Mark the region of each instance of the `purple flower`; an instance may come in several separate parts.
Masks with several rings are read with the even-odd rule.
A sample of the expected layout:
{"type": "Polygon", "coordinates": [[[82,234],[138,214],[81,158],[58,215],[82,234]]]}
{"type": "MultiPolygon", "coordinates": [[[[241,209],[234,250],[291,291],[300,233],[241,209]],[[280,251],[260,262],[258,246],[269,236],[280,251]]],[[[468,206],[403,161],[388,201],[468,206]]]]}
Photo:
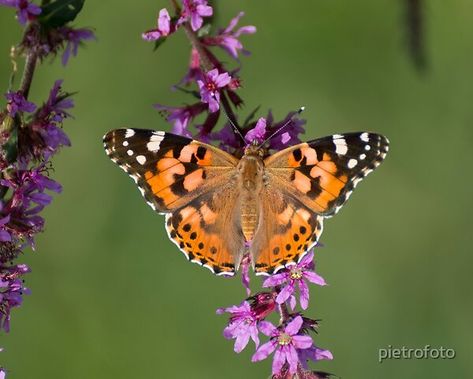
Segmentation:
{"type": "Polygon", "coordinates": [[[251,144],[255,142],[260,143],[264,141],[266,133],[267,133],[266,126],[266,119],[262,117],[257,121],[257,122],[254,128],[248,131],[245,136],[245,139],[248,144],[251,144]]]}
{"type": "Polygon", "coordinates": [[[12,308],[20,306],[22,302],[22,294],[29,294],[29,290],[23,286],[22,276],[30,271],[29,267],[23,264],[9,267],[4,267],[0,266],[0,329],[4,329],[7,333],[9,331],[10,323],[10,313],[12,308]]]}
{"type": "Polygon", "coordinates": [[[310,360],[316,362],[322,360],[333,360],[333,355],[329,350],[325,350],[321,349],[314,345],[307,349],[298,350],[299,360],[303,368],[308,369],[307,362],[310,360]]]}
{"type": "Polygon", "coordinates": [[[249,270],[251,265],[251,259],[249,253],[246,253],[243,257],[240,264],[241,270],[241,277],[242,283],[246,290],[248,296],[251,294],[249,270]]]}
{"type": "Polygon", "coordinates": [[[267,115],[268,132],[268,136],[280,129],[280,131],[273,136],[269,142],[269,148],[279,150],[283,149],[291,145],[294,145],[301,142],[298,135],[305,132],[303,127],[307,121],[297,118],[296,116],[299,112],[289,112],[285,118],[281,122],[274,123],[274,119],[271,111],[267,115]],[[288,125],[281,129],[281,127],[286,124],[288,125]]]}
{"type": "Polygon", "coordinates": [[[296,284],[298,285],[300,294],[300,304],[303,309],[307,309],[309,300],[309,289],[304,280],[307,280],[312,283],[322,286],[326,285],[325,281],[322,277],[311,271],[314,267],[313,259],[314,255],[313,251],[304,256],[300,262],[284,270],[283,272],[273,275],[264,281],[263,286],[266,287],[273,287],[285,284],[276,298],[276,300],[280,305],[290,298],[290,303],[292,310],[296,307],[294,293],[296,289],[296,284]]]}
{"type": "Polygon", "coordinates": [[[253,363],[267,358],[270,354],[274,352],[274,356],[272,368],[273,375],[278,375],[287,361],[290,374],[296,374],[299,361],[298,350],[309,349],[312,345],[312,337],[298,334],[303,324],[303,320],[301,316],[297,316],[292,320],[284,328],[277,328],[268,321],[263,321],[259,323],[259,330],[266,335],[271,337],[270,341],[260,346],[252,357],[253,363]]]}
{"type": "Polygon", "coordinates": [[[209,110],[211,113],[215,112],[219,109],[220,95],[220,89],[228,85],[232,79],[230,75],[226,72],[219,74],[218,69],[213,69],[205,74],[203,80],[198,80],[197,83],[199,87],[200,91],[201,97],[202,102],[209,104],[209,110]]]}
{"type": "Polygon", "coordinates": [[[233,306],[226,308],[220,308],[217,310],[217,314],[230,313],[231,315],[229,323],[225,328],[223,334],[226,339],[235,339],[234,350],[236,353],[240,353],[247,345],[251,337],[257,348],[259,344],[258,331],[257,325],[258,319],[248,302],[244,301],[238,306],[233,306]]]}
{"type": "Polygon", "coordinates": [[[256,32],[256,26],[247,26],[241,27],[236,31],[233,30],[237,24],[239,20],[244,14],[244,12],[240,12],[236,17],[231,20],[227,28],[220,30],[216,36],[205,37],[203,40],[204,43],[211,46],[219,46],[225,50],[231,56],[236,59],[238,59],[238,51],[241,50],[244,54],[248,54],[249,52],[243,49],[243,45],[239,40],[240,35],[245,34],[252,34],[256,32]]]}
{"type": "Polygon", "coordinates": [[[190,20],[190,24],[193,31],[200,29],[203,23],[203,17],[212,16],[213,10],[211,6],[207,5],[207,0],[183,0],[183,9],[178,24],[182,24],[182,23],[190,20]]]}
{"type": "Polygon", "coordinates": [[[85,28],[81,29],[74,29],[67,27],[62,27],[60,31],[64,39],[67,43],[64,52],[62,56],[62,63],[65,67],[70,57],[71,52],[73,56],[77,56],[78,48],[82,41],[95,39],[94,33],[90,30],[85,28]]]}
{"type": "Polygon", "coordinates": [[[41,9],[38,5],[34,4],[27,0],[0,0],[0,5],[3,5],[16,8],[17,10],[17,19],[21,25],[25,25],[27,21],[34,18],[41,13],[41,9]]]}
{"type": "Polygon", "coordinates": [[[10,215],[6,215],[6,216],[0,219],[0,243],[3,242],[9,242],[12,240],[12,236],[11,235],[6,229],[6,224],[8,224],[10,220],[10,215]]]}
{"type": "Polygon", "coordinates": [[[0,379],[5,379],[6,377],[6,373],[3,368],[0,367],[0,379]]]}
{"type": "Polygon", "coordinates": [[[161,37],[165,37],[169,35],[171,30],[171,22],[170,24],[171,19],[167,9],[164,8],[160,10],[159,15],[157,21],[157,28],[149,30],[143,33],[142,34],[142,38],[147,41],[155,41],[161,37]]]}
{"type": "Polygon", "coordinates": [[[195,48],[191,48],[191,55],[188,70],[186,74],[180,81],[177,85],[188,85],[194,81],[201,80],[203,76],[200,61],[200,57],[198,52],[195,48]]]}
{"type": "Polygon", "coordinates": [[[9,91],[5,96],[8,102],[7,105],[7,110],[11,117],[15,117],[18,112],[34,112],[36,109],[36,105],[33,103],[26,100],[23,95],[20,91],[14,92],[9,91]]]}
{"type": "Polygon", "coordinates": [[[166,117],[167,121],[173,123],[172,133],[185,136],[191,137],[191,133],[187,129],[191,120],[206,110],[206,106],[200,102],[195,104],[182,107],[170,107],[159,104],[155,104],[154,107],[159,110],[166,112],[166,117]]]}
{"type": "Polygon", "coordinates": [[[42,107],[40,113],[43,117],[48,119],[54,122],[62,122],[64,118],[72,116],[65,110],[74,108],[74,103],[72,99],[66,94],[61,93],[62,80],[56,80],[51,90],[47,101],[42,107]]]}

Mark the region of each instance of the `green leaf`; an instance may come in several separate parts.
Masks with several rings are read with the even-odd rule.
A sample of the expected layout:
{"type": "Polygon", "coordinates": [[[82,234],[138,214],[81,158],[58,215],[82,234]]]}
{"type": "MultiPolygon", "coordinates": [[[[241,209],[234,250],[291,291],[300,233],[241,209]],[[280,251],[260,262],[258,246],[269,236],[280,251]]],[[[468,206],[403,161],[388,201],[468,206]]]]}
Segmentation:
{"type": "Polygon", "coordinates": [[[46,4],[42,6],[42,12],[38,20],[46,27],[55,28],[63,26],[67,23],[73,21],[81,10],[83,6],[85,0],[55,0],[46,4]]]}
{"type": "Polygon", "coordinates": [[[153,51],[155,51],[165,42],[167,38],[163,37],[160,37],[157,41],[156,39],[154,46],[153,51]]]}

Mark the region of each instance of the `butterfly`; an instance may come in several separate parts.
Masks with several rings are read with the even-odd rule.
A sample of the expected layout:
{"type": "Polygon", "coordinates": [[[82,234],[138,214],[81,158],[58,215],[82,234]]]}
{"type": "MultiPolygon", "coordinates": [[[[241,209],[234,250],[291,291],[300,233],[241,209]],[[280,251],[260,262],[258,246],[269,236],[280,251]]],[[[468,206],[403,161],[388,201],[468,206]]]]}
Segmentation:
{"type": "Polygon", "coordinates": [[[297,262],[316,244],[322,232],[324,218],[332,217],[345,203],[358,183],[383,161],[388,151],[389,141],[382,135],[366,132],[338,134],[291,146],[268,156],[265,150],[253,143],[247,146],[242,157],[238,158],[214,146],[185,137],[165,132],[141,129],[115,129],[104,135],[104,145],[107,155],[133,178],[147,203],[158,213],[165,214],[165,226],[169,237],[185,255],[187,259],[208,268],[217,275],[233,275],[238,268],[245,253],[250,254],[253,267],[257,275],[268,275],[297,262]]]}

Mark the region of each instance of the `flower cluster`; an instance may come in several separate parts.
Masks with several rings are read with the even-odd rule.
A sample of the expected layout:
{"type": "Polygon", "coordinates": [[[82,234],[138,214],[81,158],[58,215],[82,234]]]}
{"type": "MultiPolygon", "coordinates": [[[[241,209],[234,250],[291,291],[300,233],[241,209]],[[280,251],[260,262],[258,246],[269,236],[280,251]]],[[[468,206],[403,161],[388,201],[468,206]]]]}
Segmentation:
{"type": "MultiPolygon", "coordinates": [[[[45,221],[41,215],[43,209],[52,202],[51,192],[58,193],[62,190],[61,185],[49,177],[52,165],[51,159],[62,146],[70,146],[69,139],[62,129],[63,121],[71,116],[70,111],[74,104],[68,93],[61,91],[62,80],[56,80],[45,102],[39,106],[28,100],[28,94],[38,60],[55,54],[64,48],[63,63],[66,64],[71,54],[76,55],[80,41],[93,38],[93,33],[86,29],[74,29],[68,26],[81,9],[67,6],[67,0],[54,0],[40,7],[27,0],[0,0],[0,5],[5,5],[16,9],[18,22],[25,27],[23,39],[14,53],[14,60],[23,55],[27,57],[20,87],[17,91],[10,89],[4,95],[6,102],[5,108],[0,111],[0,329],[6,332],[10,331],[11,310],[21,305],[23,295],[30,293],[23,283],[23,276],[31,271],[27,265],[14,262],[26,247],[34,248],[34,236],[43,230],[45,221]]],[[[0,367],[0,378],[5,378],[5,370],[0,367]]]]}
{"type": "MultiPolygon", "coordinates": [[[[257,143],[268,150],[278,150],[299,142],[299,135],[304,132],[305,120],[299,118],[300,112],[289,112],[283,120],[275,121],[271,111],[264,117],[257,118],[258,108],[242,121],[238,119],[236,110],[244,104],[237,92],[241,85],[241,54],[249,54],[240,40],[243,35],[253,34],[257,29],[253,26],[236,27],[243,15],[243,11],[232,19],[227,27],[212,33],[210,23],[215,10],[204,0],[183,0],[180,4],[172,0],[173,10],[161,9],[158,13],[156,28],[144,32],[141,37],[146,41],[154,41],[155,50],[166,39],[179,30],[183,30],[191,43],[190,59],[186,75],[173,87],[191,96],[192,100],[182,106],[168,106],[155,103],[155,108],[159,110],[173,126],[173,133],[195,138],[206,143],[218,143],[219,147],[239,156],[247,146],[257,143]],[[228,69],[227,63],[218,58],[215,48],[222,49],[237,66],[228,69]],[[221,112],[228,118],[219,124],[221,112]]],[[[256,362],[273,355],[272,378],[328,378],[330,374],[310,370],[307,362],[333,358],[330,351],[321,349],[315,345],[310,333],[316,331],[319,322],[302,315],[296,308],[299,303],[301,310],[307,310],[309,303],[309,283],[325,286],[325,280],[314,271],[314,252],[308,252],[298,263],[283,269],[266,279],[263,284],[264,289],[251,296],[249,269],[252,261],[247,253],[241,261],[242,281],[248,297],[239,304],[217,310],[217,314],[229,314],[229,321],[223,332],[225,338],[234,340],[234,351],[240,353],[252,340],[256,348],[251,361],[256,362]],[[278,325],[274,325],[266,319],[278,313],[280,321],[278,325]],[[268,340],[260,345],[260,337],[268,340]]]]}

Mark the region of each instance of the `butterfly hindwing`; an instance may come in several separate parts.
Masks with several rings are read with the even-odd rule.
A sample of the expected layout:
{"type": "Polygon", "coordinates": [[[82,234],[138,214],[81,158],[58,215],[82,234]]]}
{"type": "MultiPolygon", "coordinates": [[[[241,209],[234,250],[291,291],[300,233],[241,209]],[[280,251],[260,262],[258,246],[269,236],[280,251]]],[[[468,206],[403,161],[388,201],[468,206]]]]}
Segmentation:
{"type": "Polygon", "coordinates": [[[239,194],[228,175],[221,176],[218,191],[209,192],[198,197],[185,206],[166,216],[166,228],[171,239],[186,256],[188,260],[206,267],[216,274],[221,275],[233,275],[238,268],[245,248],[244,238],[240,225],[240,219],[238,208],[232,205],[238,203],[239,194]]]}
{"type": "Polygon", "coordinates": [[[284,267],[298,262],[317,242],[323,227],[323,217],[318,215],[294,198],[287,196],[277,188],[272,187],[270,182],[268,187],[262,191],[261,198],[260,221],[250,248],[253,258],[255,273],[267,275],[274,273],[284,267]]]}
{"type": "Polygon", "coordinates": [[[117,129],[111,131],[104,136],[104,146],[109,157],[131,176],[137,184],[147,202],[152,208],[161,213],[181,207],[202,193],[206,192],[212,184],[212,179],[226,172],[232,171],[238,162],[236,158],[215,147],[184,137],[165,132],[140,129],[117,129]]]}
{"type": "Polygon", "coordinates": [[[383,136],[375,133],[361,132],[363,133],[350,133],[326,137],[290,147],[266,158],[265,163],[269,176],[276,187],[284,189],[287,195],[298,198],[305,205],[316,213],[325,217],[329,217],[336,213],[344,204],[357,184],[380,164],[385,157],[388,150],[389,141],[383,136]]]}

